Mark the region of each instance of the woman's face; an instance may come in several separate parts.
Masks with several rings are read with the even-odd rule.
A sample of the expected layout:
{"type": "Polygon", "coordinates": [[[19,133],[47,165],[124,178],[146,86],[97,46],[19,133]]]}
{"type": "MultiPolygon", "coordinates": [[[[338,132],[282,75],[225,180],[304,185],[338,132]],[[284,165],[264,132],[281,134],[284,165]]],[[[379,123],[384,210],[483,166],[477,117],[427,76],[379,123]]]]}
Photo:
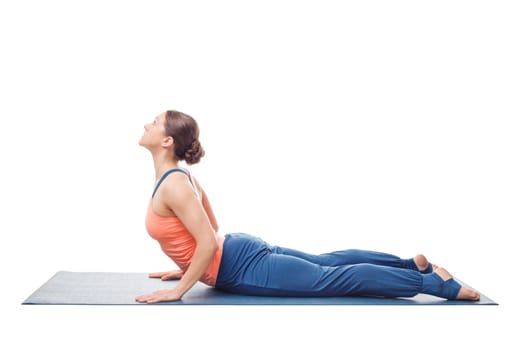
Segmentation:
{"type": "Polygon", "coordinates": [[[155,117],[153,121],[149,123],[144,125],[145,130],[138,144],[147,148],[150,148],[161,145],[163,140],[166,138],[164,124],[165,126],[165,113],[163,113],[155,117]]]}

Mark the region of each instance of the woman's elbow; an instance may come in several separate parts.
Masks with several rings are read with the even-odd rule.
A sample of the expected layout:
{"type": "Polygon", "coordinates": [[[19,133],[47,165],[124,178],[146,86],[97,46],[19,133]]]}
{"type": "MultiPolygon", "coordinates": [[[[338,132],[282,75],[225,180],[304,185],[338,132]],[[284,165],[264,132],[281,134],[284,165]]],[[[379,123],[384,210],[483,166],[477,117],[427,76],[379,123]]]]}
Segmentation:
{"type": "Polygon", "coordinates": [[[219,246],[216,240],[214,239],[206,242],[206,243],[204,246],[206,251],[211,255],[215,254],[219,248],[219,246]]]}
{"type": "Polygon", "coordinates": [[[212,250],[214,254],[218,251],[219,247],[219,246],[216,240],[215,239],[211,245],[210,249],[212,250]]]}

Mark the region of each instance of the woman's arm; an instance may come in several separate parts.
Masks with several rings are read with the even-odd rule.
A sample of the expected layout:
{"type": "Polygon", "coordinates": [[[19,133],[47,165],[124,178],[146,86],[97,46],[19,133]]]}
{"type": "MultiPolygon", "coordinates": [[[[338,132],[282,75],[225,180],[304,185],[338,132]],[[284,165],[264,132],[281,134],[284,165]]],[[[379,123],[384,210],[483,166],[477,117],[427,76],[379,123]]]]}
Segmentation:
{"type": "Polygon", "coordinates": [[[217,220],[213,211],[208,197],[206,193],[202,188],[198,182],[194,179],[195,182],[202,197],[202,203],[204,210],[205,210],[209,220],[215,232],[218,232],[219,228],[217,221],[217,220]]]}
{"type": "Polygon", "coordinates": [[[181,299],[186,292],[202,277],[212,260],[218,248],[214,229],[211,224],[203,205],[193,191],[185,176],[181,174],[180,176],[171,176],[165,180],[166,184],[160,188],[161,195],[165,204],[182,222],[195,239],[196,243],[196,248],[190,265],[175,288],[166,290],[157,291],[153,293],[137,297],[137,301],[142,302],[153,303],[161,301],[171,301],[181,299]]]}

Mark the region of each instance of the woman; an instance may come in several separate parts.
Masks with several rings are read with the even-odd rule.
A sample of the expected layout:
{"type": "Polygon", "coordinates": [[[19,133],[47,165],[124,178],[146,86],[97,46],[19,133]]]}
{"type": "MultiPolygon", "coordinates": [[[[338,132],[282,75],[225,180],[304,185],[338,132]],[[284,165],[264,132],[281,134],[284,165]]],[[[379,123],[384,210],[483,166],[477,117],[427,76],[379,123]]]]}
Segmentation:
{"type": "Polygon", "coordinates": [[[173,289],[161,290],[135,298],[138,302],[149,303],[180,300],[189,289],[198,281],[232,293],[267,296],[338,296],[361,295],[393,297],[411,297],[419,293],[425,293],[448,299],[479,300],[479,294],[457,283],[445,269],[430,264],[422,254],[410,259],[403,259],[389,254],[359,250],[347,250],[319,255],[307,254],[296,250],[270,245],[258,238],[245,234],[228,234],[224,237],[218,234],[218,226],[207,195],[196,179],[185,169],[178,167],[182,160],[189,165],[197,163],[205,153],[199,142],[199,127],[193,118],[181,112],[171,110],[157,116],[153,122],[145,125],[145,131],[139,143],[152,153],[157,181],[149,205],[146,218],[146,227],[150,235],[158,241],[163,250],[182,270],[149,274],[151,278],[166,280],[181,279],[173,289]]]}

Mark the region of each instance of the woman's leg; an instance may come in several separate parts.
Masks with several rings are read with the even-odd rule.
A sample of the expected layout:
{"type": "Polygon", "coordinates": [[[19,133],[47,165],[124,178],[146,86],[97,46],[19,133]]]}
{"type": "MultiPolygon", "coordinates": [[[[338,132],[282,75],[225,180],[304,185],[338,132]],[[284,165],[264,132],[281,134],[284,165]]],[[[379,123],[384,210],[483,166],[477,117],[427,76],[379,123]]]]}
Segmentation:
{"type": "Polygon", "coordinates": [[[227,236],[224,243],[222,260],[216,287],[234,293],[267,296],[337,296],[359,295],[393,297],[410,297],[420,293],[425,293],[451,299],[461,297],[463,288],[452,279],[437,273],[433,273],[424,275],[409,269],[363,263],[350,265],[330,266],[322,266],[295,256],[273,252],[270,246],[261,240],[251,236],[240,234],[227,236]]]}
{"type": "Polygon", "coordinates": [[[277,254],[268,252],[254,263],[248,264],[246,269],[242,275],[242,279],[233,291],[251,295],[278,296],[314,296],[325,297],[359,295],[393,297],[411,297],[421,292],[422,275],[416,271],[365,263],[349,265],[331,266],[322,266],[294,256],[282,254],[277,254]]]}
{"type": "Polygon", "coordinates": [[[394,267],[414,270],[423,273],[428,273],[432,272],[432,267],[423,255],[419,255],[414,258],[407,259],[403,259],[397,256],[390,254],[366,250],[350,249],[317,255],[305,253],[294,249],[277,246],[270,246],[273,253],[294,256],[322,266],[332,266],[351,265],[365,263],[369,264],[394,267]]]}

